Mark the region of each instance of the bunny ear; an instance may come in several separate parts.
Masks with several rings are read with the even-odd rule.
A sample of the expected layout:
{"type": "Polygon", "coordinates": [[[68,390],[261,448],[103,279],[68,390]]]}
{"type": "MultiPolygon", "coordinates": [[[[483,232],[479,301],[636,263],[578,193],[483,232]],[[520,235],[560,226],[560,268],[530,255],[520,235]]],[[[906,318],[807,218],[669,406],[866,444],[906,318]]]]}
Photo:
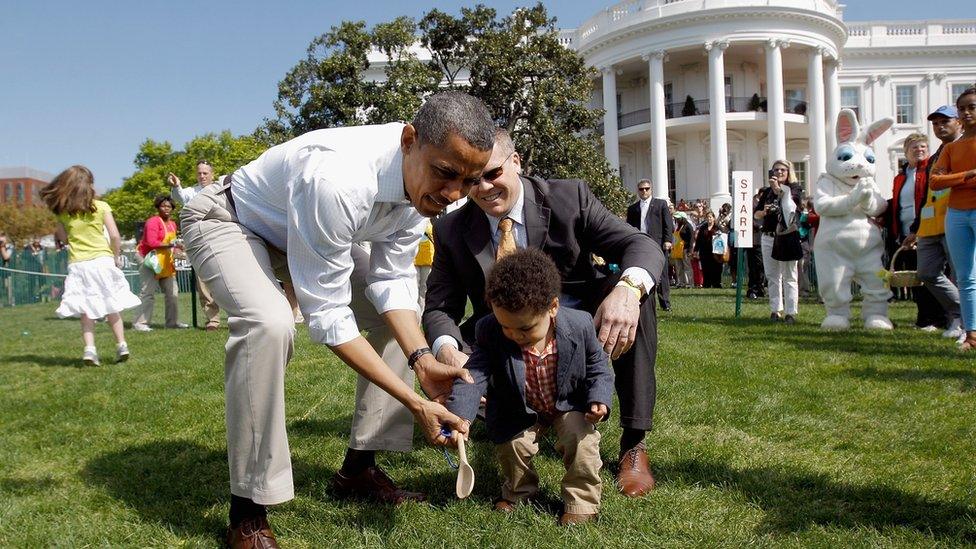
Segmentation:
{"type": "Polygon", "coordinates": [[[842,109],[839,113],[836,125],[836,129],[837,143],[852,142],[857,138],[860,130],[855,113],[849,109],[842,109]]]}
{"type": "Polygon", "coordinates": [[[862,137],[865,145],[869,145],[873,142],[892,126],[894,122],[893,118],[888,117],[872,123],[862,137]]]}

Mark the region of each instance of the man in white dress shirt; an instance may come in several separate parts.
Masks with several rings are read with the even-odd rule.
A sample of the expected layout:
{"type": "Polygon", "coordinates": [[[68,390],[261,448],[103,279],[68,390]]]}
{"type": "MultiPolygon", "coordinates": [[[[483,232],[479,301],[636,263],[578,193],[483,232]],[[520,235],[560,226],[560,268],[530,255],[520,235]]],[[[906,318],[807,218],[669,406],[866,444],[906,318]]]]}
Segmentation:
{"type": "Polygon", "coordinates": [[[449,441],[439,433],[442,425],[466,434],[464,423],[438,403],[420,397],[413,391],[414,371],[427,395],[447,394],[455,378],[471,379],[463,368],[441,364],[430,352],[418,324],[417,293],[413,260],[427,220],[463,196],[478,181],[492,151],[495,125],[482,101],[455,91],[430,96],[411,123],[316,130],[274,147],[230,176],[228,184],[209,186],[185,207],[182,216],[184,242],[194,267],[227,313],[230,334],[226,349],[225,379],[227,432],[232,496],[228,542],[232,546],[275,546],[264,506],[285,502],[294,497],[284,411],[284,369],[292,351],[294,328],[291,310],[275,278],[292,280],[313,341],[325,344],[360,375],[349,445],[342,467],[332,479],[332,489],[338,496],[359,496],[390,503],[424,499],[424,495],[400,490],[373,461],[376,450],[411,450],[414,418],[418,421],[428,441],[443,445],[449,441]],[[370,242],[370,252],[360,244],[370,242]]]}
{"type": "MultiPolygon", "coordinates": [[[[167,176],[167,180],[171,187],[171,197],[179,204],[184,205],[205,188],[214,182],[214,170],[209,161],[201,159],[196,163],[196,171],[197,185],[187,188],[182,187],[180,178],[171,172],[167,176]]],[[[199,296],[199,301],[207,320],[205,326],[207,331],[214,331],[220,328],[220,310],[206,284],[196,277],[197,288],[199,296]]]]}

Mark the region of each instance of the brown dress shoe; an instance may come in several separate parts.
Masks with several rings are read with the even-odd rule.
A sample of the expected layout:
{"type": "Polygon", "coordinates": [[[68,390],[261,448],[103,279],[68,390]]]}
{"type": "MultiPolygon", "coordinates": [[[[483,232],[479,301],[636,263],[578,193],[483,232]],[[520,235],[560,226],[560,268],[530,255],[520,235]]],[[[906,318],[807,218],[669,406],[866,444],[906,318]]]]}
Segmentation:
{"type": "Polygon", "coordinates": [[[339,497],[358,497],[372,500],[381,503],[398,505],[410,501],[421,502],[426,500],[425,494],[418,492],[411,492],[397,488],[393,481],[378,466],[371,466],[355,477],[347,477],[339,470],[332,478],[331,484],[334,494],[339,497]]]}
{"type": "Polygon", "coordinates": [[[586,514],[564,513],[563,514],[560,519],[559,524],[562,526],[568,526],[582,524],[596,520],[598,516],[597,514],[586,514]]]}
{"type": "Polygon", "coordinates": [[[628,497],[641,497],[652,491],[655,486],[655,480],[651,472],[644,442],[629,450],[622,455],[619,462],[619,469],[617,477],[617,485],[621,492],[628,497]]]}
{"type": "Polygon", "coordinates": [[[515,509],[516,504],[504,499],[500,498],[495,501],[494,506],[494,510],[504,513],[512,513],[515,509]]]}
{"type": "Polygon", "coordinates": [[[232,549],[278,549],[278,545],[266,517],[255,517],[242,521],[238,528],[228,529],[226,542],[228,547],[232,549]]]}

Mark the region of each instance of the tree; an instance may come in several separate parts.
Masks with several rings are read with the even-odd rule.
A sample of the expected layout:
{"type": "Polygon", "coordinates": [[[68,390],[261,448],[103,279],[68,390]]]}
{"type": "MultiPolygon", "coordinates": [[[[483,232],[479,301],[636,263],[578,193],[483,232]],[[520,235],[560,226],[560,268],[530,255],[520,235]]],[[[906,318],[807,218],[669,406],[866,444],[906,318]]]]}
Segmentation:
{"type": "Polygon", "coordinates": [[[307,54],[281,81],[276,105],[277,119],[270,121],[257,133],[277,141],[317,128],[410,120],[426,95],[445,87],[465,91],[484,100],[500,125],[510,130],[527,172],[558,178],[576,177],[586,180],[597,195],[611,210],[622,212],[631,198],[604,158],[602,138],[596,130],[603,111],[588,108],[595,74],[575,52],[560,45],[555,23],[541,3],[499,19],[495,10],[482,5],[462,9],[458,18],[435,9],[425,14],[418,25],[405,16],[367,31],[364,23],[344,22],[312,41],[307,54]],[[371,49],[386,55],[385,82],[369,81],[365,78],[371,49]],[[416,43],[430,51],[431,60],[423,63],[409,49],[416,43]]]}
{"type": "Polygon", "coordinates": [[[58,225],[54,215],[46,207],[33,207],[15,203],[0,204],[0,233],[5,233],[8,237],[9,241],[16,246],[26,244],[33,238],[53,233],[58,225]]]}
{"type": "Polygon", "coordinates": [[[159,142],[149,139],[142,143],[134,161],[136,169],[132,176],[125,179],[121,187],[110,191],[102,198],[111,205],[114,217],[122,234],[128,237],[135,235],[139,226],[149,217],[155,214],[152,201],[156,195],[170,193],[171,189],[166,180],[167,173],[173,172],[188,186],[196,183],[196,165],[199,160],[207,160],[213,166],[215,175],[228,174],[257,157],[268,147],[267,143],[254,136],[234,137],[228,130],[218,134],[211,133],[193,138],[179,151],[174,151],[169,142],[159,142]]]}

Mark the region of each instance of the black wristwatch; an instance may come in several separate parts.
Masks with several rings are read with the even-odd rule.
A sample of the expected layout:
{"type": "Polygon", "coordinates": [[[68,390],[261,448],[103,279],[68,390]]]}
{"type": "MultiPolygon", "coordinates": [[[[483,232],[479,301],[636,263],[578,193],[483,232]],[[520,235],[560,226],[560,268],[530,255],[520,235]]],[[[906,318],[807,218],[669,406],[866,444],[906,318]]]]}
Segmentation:
{"type": "Polygon", "coordinates": [[[429,347],[423,347],[417,349],[413,352],[412,352],[408,358],[408,367],[413,370],[416,363],[421,357],[427,354],[433,354],[429,347]]]}

